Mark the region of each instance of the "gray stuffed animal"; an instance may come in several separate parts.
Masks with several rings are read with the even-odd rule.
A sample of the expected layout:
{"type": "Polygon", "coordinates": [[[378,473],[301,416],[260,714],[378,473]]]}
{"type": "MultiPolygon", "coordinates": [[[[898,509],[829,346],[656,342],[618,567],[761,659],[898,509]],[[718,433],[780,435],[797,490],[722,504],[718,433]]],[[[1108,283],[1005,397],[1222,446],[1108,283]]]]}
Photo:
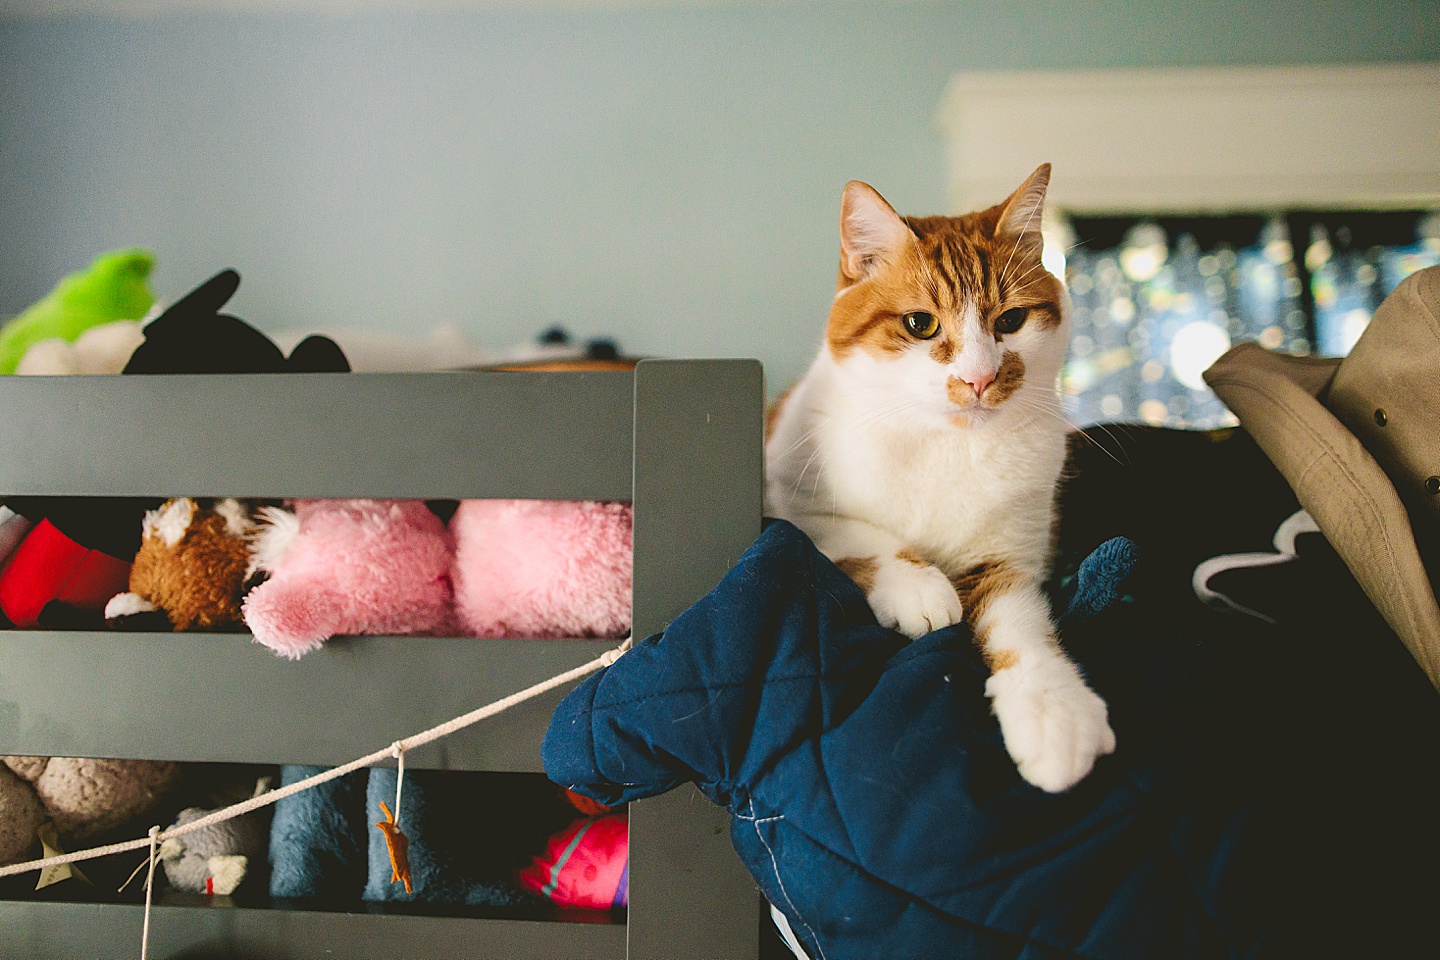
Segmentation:
{"type": "MultiPolygon", "coordinates": [[[[168,839],[161,844],[158,855],[170,885],[178,889],[197,893],[229,895],[234,892],[245,878],[251,863],[264,860],[268,839],[263,818],[256,811],[245,815],[218,823],[181,837],[168,839]]],[[[199,806],[183,809],[171,828],[191,823],[212,812],[199,806]]],[[[269,782],[267,777],[257,784],[256,795],[268,789],[269,782]]]]}

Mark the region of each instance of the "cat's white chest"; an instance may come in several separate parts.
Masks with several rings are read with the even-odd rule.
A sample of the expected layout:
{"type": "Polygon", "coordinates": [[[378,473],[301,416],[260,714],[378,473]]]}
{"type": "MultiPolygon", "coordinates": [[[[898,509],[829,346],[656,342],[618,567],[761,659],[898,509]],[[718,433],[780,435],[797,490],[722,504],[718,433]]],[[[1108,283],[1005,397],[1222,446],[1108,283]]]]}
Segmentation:
{"type": "MultiPolygon", "coordinates": [[[[885,527],[940,562],[985,552],[989,543],[1013,518],[1014,503],[1003,476],[997,474],[1005,457],[996,456],[991,437],[975,435],[980,432],[957,429],[949,437],[940,432],[909,433],[875,430],[870,437],[841,446],[831,477],[837,504],[845,505],[847,513],[885,527]]],[[[836,437],[831,442],[845,444],[844,438],[836,437]]]]}
{"type": "Polygon", "coordinates": [[[867,414],[865,405],[832,388],[821,367],[797,390],[790,409],[784,410],[767,450],[767,513],[790,518],[813,535],[844,517],[882,527],[953,576],[986,559],[1024,557],[1023,567],[1038,565],[1047,553],[1054,486],[1063,458],[1063,432],[1041,426],[1010,430],[999,424],[982,428],[918,429],[888,424],[867,414]]]}

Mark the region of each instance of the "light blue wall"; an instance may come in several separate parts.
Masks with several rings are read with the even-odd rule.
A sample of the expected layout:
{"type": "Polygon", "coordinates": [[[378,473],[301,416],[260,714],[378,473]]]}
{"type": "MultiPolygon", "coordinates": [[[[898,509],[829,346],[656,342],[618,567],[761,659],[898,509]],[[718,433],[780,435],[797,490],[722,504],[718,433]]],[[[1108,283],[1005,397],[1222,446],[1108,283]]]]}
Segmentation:
{"type": "Polygon", "coordinates": [[[904,212],[938,212],[945,191],[940,142],[932,121],[947,77],[956,69],[1440,60],[1440,20],[1434,0],[1257,3],[1252,0],[1108,3],[1004,2],[646,6],[615,10],[535,9],[357,15],[174,15],[150,18],[67,17],[0,21],[0,315],[16,311],[102,248],[143,242],[160,252],[160,292],[172,298],[222,266],[235,266],[246,279],[233,309],[263,327],[348,323],[419,331],[443,320],[459,322],[490,347],[511,345],[558,321],[584,335],[615,334],[629,350],[653,354],[761,356],[775,388],[799,374],[817,346],[834,279],[838,193],[850,177],[872,181],[904,212]]]}

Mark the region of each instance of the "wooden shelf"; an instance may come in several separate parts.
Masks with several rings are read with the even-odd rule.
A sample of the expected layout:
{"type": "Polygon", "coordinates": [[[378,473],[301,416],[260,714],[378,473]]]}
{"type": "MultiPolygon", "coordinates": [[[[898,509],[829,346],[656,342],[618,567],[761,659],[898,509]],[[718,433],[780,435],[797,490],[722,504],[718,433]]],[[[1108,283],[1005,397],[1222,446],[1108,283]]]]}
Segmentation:
{"type": "MultiPolygon", "coordinates": [[[[247,375],[123,377],[0,377],[0,493],[11,495],[627,499],[634,504],[634,627],[637,638],[654,634],[718,582],[761,531],[763,377],[756,361],[642,361],[633,372],[247,375]]],[[[0,753],[329,765],[343,764],[593,659],[617,643],[609,640],[557,641],[403,637],[338,638],[298,661],[285,661],[241,634],[0,631],[0,753]]],[[[543,958],[756,960],[759,948],[759,896],[728,843],[726,814],[687,788],[630,806],[630,904],[623,924],[558,914],[522,919],[377,905],[346,913],[264,901],[225,906],[166,897],[152,917],[152,957],[543,958]]],[[[0,958],[133,957],[142,928],[139,906],[55,900],[0,901],[0,958]]],[[[540,771],[539,747],[561,689],[408,754],[407,766],[455,770],[540,771]]]]}

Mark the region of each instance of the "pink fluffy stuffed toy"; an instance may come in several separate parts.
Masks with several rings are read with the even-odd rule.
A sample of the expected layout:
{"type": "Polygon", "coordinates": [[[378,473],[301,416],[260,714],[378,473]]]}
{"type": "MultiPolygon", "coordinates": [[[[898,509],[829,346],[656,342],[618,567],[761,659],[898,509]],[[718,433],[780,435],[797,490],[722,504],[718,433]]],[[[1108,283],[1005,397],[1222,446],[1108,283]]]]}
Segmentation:
{"type": "Polygon", "coordinates": [[[479,637],[564,638],[623,636],[631,628],[632,514],[629,504],[585,502],[516,500],[463,500],[450,523],[456,546],[454,573],[456,615],[464,634],[479,637]]]}
{"type": "Polygon", "coordinates": [[[453,629],[450,568],[453,560],[453,543],[446,528],[421,500],[307,500],[295,502],[293,512],[269,508],[261,512],[264,525],[255,538],[254,569],[267,572],[270,578],[249,592],[243,606],[243,618],[257,641],[292,659],[318,648],[328,637],[351,634],[445,634],[453,629]]]}

